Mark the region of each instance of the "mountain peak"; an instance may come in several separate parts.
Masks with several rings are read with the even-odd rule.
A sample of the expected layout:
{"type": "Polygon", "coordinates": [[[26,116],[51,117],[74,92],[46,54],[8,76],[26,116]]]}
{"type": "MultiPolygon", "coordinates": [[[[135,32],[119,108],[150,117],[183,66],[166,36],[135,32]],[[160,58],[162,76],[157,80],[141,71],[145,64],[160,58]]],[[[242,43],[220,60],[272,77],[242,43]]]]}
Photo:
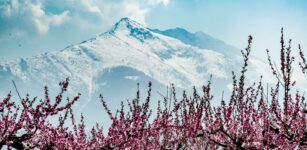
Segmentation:
{"type": "Polygon", "coordinates": [[[144,42],[145,39],[149,39],[153,38],[153,36],[150,30],[145,26],[127,17],[123,17],[125,18],[120,19],[108,33],[115,34],[123,34],[134,37],[141,41],[142,42],[144,42]]]}
{"type": "Polygon", "coordinates": [[[127,17],[125,17],[121,19],[116,23],[115,24],[112,30],[116,31],[117,30],[121,30],[125,29],[128,30],[126,29],[131,30],[137,28],[146,28],[145,26],[139,23],[138,22],[131,19],[127,17]]]}
{"type": "Polygon", "coordinates": [[[121,18],[118,22],[118,23],[121,22],[127,22],[125,23],[133,22],[137,22],[135,21],[134,20],[129,18],[130,17],[123,17],[125,18],[121,18]]]}
{"type": "Polygon", "coordinates": [[[167,29],[170,31],[175,31],[183,33],[189,33],[186,29],[179,27],[177,27],[173,29],[167,29]]]}

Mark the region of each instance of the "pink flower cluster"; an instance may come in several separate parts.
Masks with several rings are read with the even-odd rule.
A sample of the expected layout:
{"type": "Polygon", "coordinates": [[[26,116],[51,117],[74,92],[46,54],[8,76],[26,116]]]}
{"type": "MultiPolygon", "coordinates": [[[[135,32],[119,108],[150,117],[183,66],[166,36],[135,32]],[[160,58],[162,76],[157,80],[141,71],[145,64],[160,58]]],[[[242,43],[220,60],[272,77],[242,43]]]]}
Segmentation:
{"type": "MultiPolygon", "coordinates": [[[[81,123],[77,124],[71,106],[79,99],[79,95],[62,103],[63,95],[69,84],[68,79],[60,83],[61,91],[54,100],[49,99],[47,87],[45,90],[45,99],[40,101],[35,98],[31,100],[27,97],[19,103],[12,102],[10,93],[0,104],[0,149],[4,147],[19,149],[99,149],[104,150],[119,149],[238,149],[243,150],[252,149],[307,149],[307,105],[303,93],[290,91],[295,84],[292,80],[292,63],[294,59],[291,55],[291,39],[288,47],[285,47],[282,30],[280,68],[276,68],[268,54],[268,58],[273,74],[278,79],[275,87],[265,88],[261,80],[250,86],[245,85],[245,75],[248,65],[248,60],[251,50],[252,36],[249,37],[247,48],[242,52],[244,63],[239,78],[233,73],[233,90],[229,99],[223,98],[218,106],[211,105],[214,98],[211,92],[211,82],[203,86],[201,94],[194,88],[193,96],[187,96],[185,91],[181,99],[177,99],[174,84],[170,90],[170,95],[164,97],[163,101],[159,101],[157,109],[153,111],[150,106],[151,94],[151,82],[149,83],[147,97],[144,102],[141,102],[139,89],[135,99],[128,101],[126,106],[122,101],[121,107],[114,115],[101,95],[100,99],[103,106],[112,122],[107,134],[104,134],[102,127],[98,124],[88,132],[85,129],[84,118],[81,114],[81,123]],[[59,120],[58,125],[48,123],[48,119],[53,116],[57,116],[59,120]],[[73,129],[64,126],[67,120],[71,120],[73,129]]],[[[302,60],[300,66],[305,74],[306,62],[302,51],[299,47],[302,60]]]]}

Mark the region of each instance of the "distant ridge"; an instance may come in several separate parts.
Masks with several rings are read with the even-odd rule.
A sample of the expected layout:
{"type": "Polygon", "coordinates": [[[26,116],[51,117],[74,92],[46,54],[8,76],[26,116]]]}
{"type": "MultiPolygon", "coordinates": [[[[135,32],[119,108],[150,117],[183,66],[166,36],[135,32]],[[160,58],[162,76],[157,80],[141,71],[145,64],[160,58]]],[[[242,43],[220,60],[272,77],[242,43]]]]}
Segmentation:
{"type": "Polygon", "coordinates": [[[182,28],[172,28],[174,29],[169,29],[165,30],[153,29],[152,31],[171,37],[178,39],[184,43],[204,49],[208,49],[212,50],[231,56],[233,56],[233,54],[237,54],[239,53],[239,49],[233,46],[227,44],[221,40],[215,38],[201,31],[195,32],[197,33],[192,33],[182,28]]]}

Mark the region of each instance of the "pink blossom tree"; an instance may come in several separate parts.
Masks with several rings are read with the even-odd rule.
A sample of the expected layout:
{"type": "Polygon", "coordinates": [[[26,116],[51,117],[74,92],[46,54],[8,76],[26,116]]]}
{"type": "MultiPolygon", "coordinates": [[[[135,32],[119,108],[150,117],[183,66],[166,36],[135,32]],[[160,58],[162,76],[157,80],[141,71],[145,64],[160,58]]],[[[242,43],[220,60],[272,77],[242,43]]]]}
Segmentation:
{"type": "Polygon", "coordinates": [[[56,141],[57,136],[61,136],[65,132],[61,132],[63,128],[55,126],[47,122],[49,117],[58,115],[61,112],[69,110],[75,102],[79,99],[79,95],[68,101],[62,106],[60,106],[63,96],[67,89],[69,84],[69,80],[67,79],[59,84],[61,88],[61,92],[56,96],[55,101],[51,101],[48,95],[48,89],[49,88],[45,87],[45,99],[43,100],[37,101],[37,97],[30,99],[28,95],[26,98],[21,98],[20,104],[11,101],[11,94],[9,94],[4,100],[0,102],[0,149],[5,145],[10,149],[11,147],[16,149],[35,148],[35,147],[42,148],[46,148],[52,146],[52,141],[56,141]],[[55,134],[47,134],[51,132],[55,134]]]}
{"type": "MultiPolygon", "coordinates": [[[[294,58],[291,53],[291,40],[285,45],[283,29],[281,32],[281,38],[280,63],[278,68],[275,64],[268,53],[268,61],[272,71],[272,75],[276,78],[276,84],[265,91],[262,79],[251,85],[246,85],[246,76],[252,43],[252,36],[248,37],[248,46],[242,51],[243,61],[241,72],[237,75],[233,72],[232,94],[228,97],[223,96],[218,106],[213,106],[211,101],[216,100],[211,93],[211,80],[198,91],[194,87],[192,96],[188,96],[183,91],[182,98],[178,99],[174,84],[170,89],[170,95],[164,96],[162,101],[158,101],[158,106],[154,111],[150,106],[152,87],[153,83],[149,82],[146,100],[142,101],[140,97],[140,90],[138,89],[135,97],[132,101],[122,102],[120,107],[115,113],[110,110],[103,96],[100,96],[101,103],[112,123],[108,129],[108,133],[104,134],[102,126],[98,124],[88,132],[85,128],[84,116],[81,115],[80,123],[77,123],[71,106],[78,100],[80,95],[63,102],[63,95],[67,90],[69,83],[68,79],[60,83],[61,91],[54,100],[49,99],[48,89],[45,88],[45,99],[37,102],[37,98],[30,99],[29,96],[20,100],[20,104],[11,100],[10,94],[0,102],[0,149],[4,147],[19,149],[97,149],[105,150],[114,149],[233,149],[245,150],[250,149],[307,149],[307,105],[304,95],[298,91],[291,91],[295,85],[292,75],[294,58]],[[60,123],[56,124],[48,123],[49,117],[57,117],[60,123]],[[73,128],[65,126],[70,119],[73,128]]],[[[304,75],[306,73],[306,60],[300,45],[299,52],[301,60],[299,65],[304,75]]]]}

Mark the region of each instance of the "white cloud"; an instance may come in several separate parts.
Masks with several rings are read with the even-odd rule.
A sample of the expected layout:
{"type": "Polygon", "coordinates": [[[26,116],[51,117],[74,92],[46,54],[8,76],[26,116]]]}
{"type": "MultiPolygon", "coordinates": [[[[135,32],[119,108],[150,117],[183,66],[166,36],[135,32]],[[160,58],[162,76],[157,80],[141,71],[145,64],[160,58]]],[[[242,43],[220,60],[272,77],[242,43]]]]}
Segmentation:
{"type": "MultiPolygon", "coordinates": [[[[169,0],[115,0],[66,0],[67,5],[73,5],[75,10],[76,9],[80,11],[75,14],[72,15],[76,15],[79,17],[85,15],[93,17],[97,17],[98,20],[95,20],[94,24],[100,23],[102,23],[98,25],[105,25],[107,26],[119,20],[120,18],[125,17],[129,17],[141,23],[145,24],[145,21],[146,15],[150,10],[153,5],[162,4],[166,6],[169,2],[169,0]]],[[[84,18],[87,19],[92,19],[90,18],[84,18]]]]}
{"type": "Polygon", "coordinates": [[[134,81],[139,79],[139,76],[126,76],[123,78],[130,80],[134,80],[134,81]]]}
{"type": "Polygon", "coordinates": [[[157,4],[161,3],[166,6],[167,5],[169,4],[170,0],[146,0],[151,4],[157,4]]]}
{"type": "Polygon", "coordinates": [[[143,24],[146,24],[146,16],[153,6],[158,5],[167,6],[170,2],[170,0],[54,0],[50,1],[40,0],[12,0],[10,1],[0,2],[0,27],[2,31],[0,34],[0,41],[5,38],[8,34],[17,36],[34,36],[33,33],[37,33],[39,35],[47,35],[51,28],[66,25],[66,27],[73,28],[74,30],[90,32],[101,32],[112,26],[115,22],[124,17],[129,17],[143,24]]]}
{"type": "Polygon", "coordinates": [[[127,14],[127,16],[134,20],[135,20],[143,24],[147,24],[145,22],[145,16],[148,11],[148,9],[142,9],[140,5],[139,4],[125,3],[125,7],[124,9],[127,14]]]}
{"type": "Polygon", "coordinates": [[[3,14],[0,19],[1,19],[1,21],[7,22],[11,21],[10,28],[12,30],[16,30],[25,29],[25,27],[27,27],[34,28],[39,34],[47,33],[51,25],[52,26],[58,26],[63,24],[69,20],[69,11],[65,11],[59,14],[46,13],[45,9],[44,11],[43,3],[38,1],[36,2],[29,0],[20,1],[16,0],[12,0],[11,2],[2,3],[0,8],[0,12],[3,14]]]}
{"type": "Polygon", "coordinates": [[[35,4],[28,1],[25,2],[27,2],[25,7],[23,8],[27,10],[23,10],[26,11],[28,11],[31,18],[29,19],[32,20],[36,28],[39,33],[47,33],[49,29],[50,26],[59,26],[69,20],[69,11],[65,11],[59,14],[46,14],[46,13],[42,7],[42,4],[40,3],[35,4]]]}

